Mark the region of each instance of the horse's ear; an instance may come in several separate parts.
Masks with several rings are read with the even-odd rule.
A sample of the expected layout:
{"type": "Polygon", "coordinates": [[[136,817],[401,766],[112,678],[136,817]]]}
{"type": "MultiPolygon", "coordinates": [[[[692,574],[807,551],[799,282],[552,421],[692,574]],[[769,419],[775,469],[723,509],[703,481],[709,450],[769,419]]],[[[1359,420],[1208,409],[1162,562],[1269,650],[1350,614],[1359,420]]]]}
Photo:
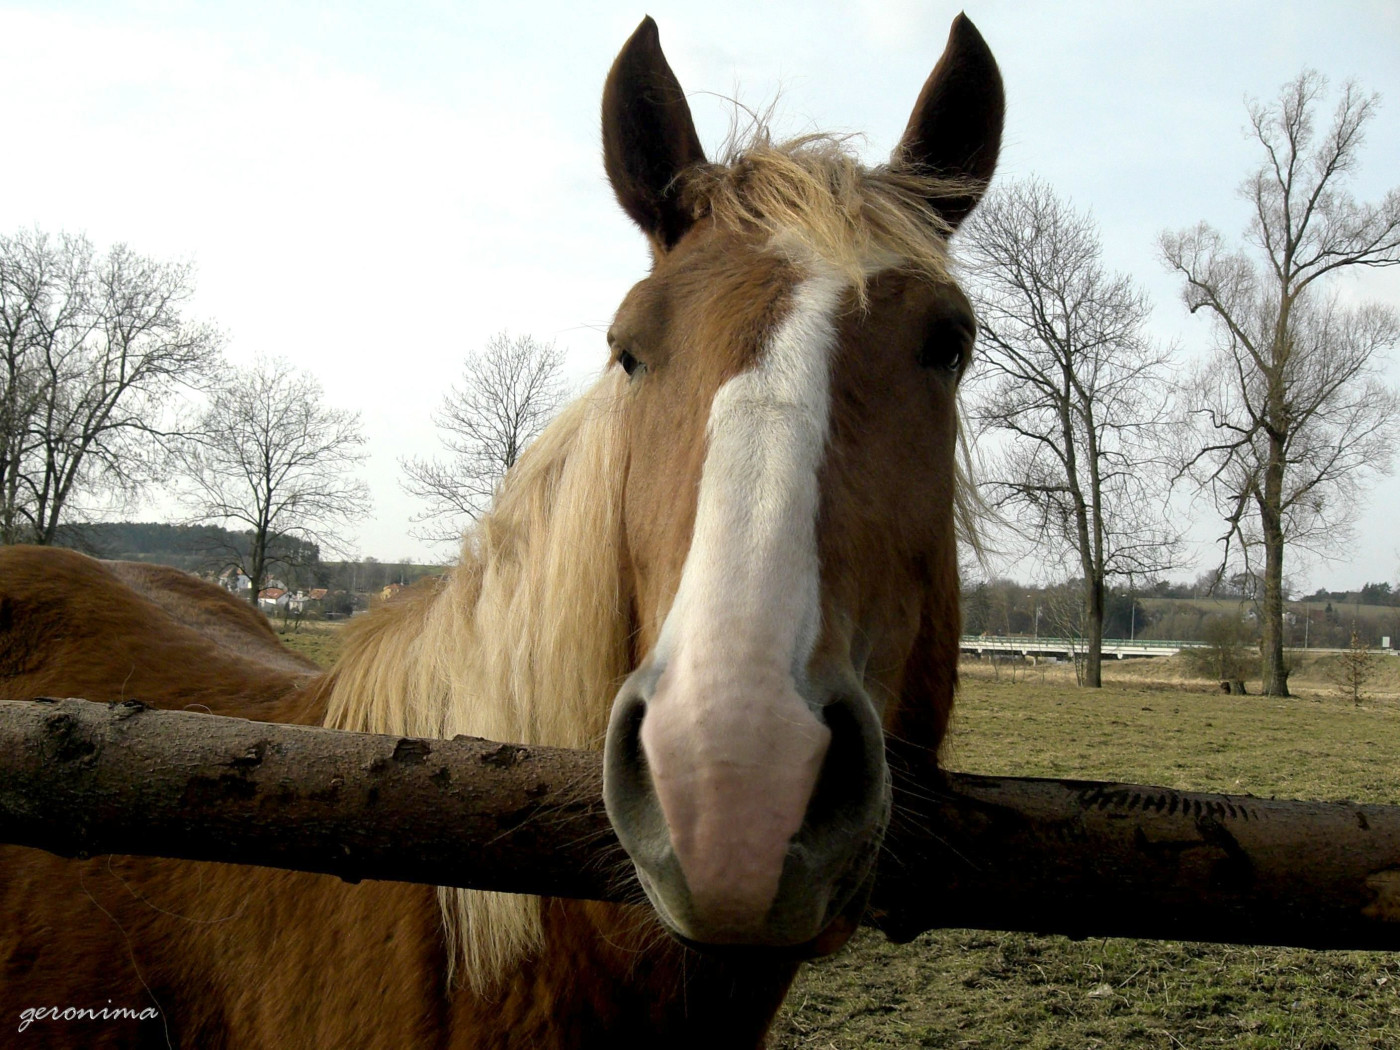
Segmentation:
{"type": "Polygon", "coordinates": [[[661,49],[657,25],[647,16],[620,51],[608,76],[603,94],[602,121],[605,169],[620,205],[663,250],[672,247],[694,221],[677,198],[677,177],[688,168],[706,161],[684,94],[661,49]]]}
{"type": "Polygon", "coordinates": [[[955,228],[978,204],[995,169],[1001,141],[1005,107],[1003,87],[997,64],[980,33],[966,16],[960,13],[952,24],[946,48],[922,90],[893,159],[895,164],[965,183],[967,192],[941,196],[933,202],[946,220],[955,228]]]}

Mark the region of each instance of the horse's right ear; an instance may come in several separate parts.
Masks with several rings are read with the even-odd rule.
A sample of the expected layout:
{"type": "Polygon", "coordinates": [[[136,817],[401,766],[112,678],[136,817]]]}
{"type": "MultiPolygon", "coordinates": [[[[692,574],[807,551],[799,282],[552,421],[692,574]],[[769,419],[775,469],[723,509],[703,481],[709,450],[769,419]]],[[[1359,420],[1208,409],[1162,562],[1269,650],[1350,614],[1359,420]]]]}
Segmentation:
{"type": "Polygon", "coordinates": [[[657,25],[647,16],[618,54],[606,81],[601,109],[605,169],[620,205],[662,251],[673,246],[694,221],[678,200],[677,179],[686,169],[706,161],[684,94],[661,49],[657,25]]]}

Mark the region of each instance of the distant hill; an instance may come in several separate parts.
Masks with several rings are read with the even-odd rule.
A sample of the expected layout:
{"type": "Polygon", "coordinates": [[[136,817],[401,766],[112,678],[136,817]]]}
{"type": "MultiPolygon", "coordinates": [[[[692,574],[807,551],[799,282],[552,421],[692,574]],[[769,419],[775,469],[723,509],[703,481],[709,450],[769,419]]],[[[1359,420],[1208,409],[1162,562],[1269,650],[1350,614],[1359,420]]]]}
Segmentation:
{"type": "MultiPolygon", "coordinates": [[[[213,525],[178,525],[154,522],[117,522],[66,526],[60,529],[56,544],[104,559],[138,561],[169,565],[194,573],[215,573],[231,564],[235,553],[247,553],[252,533],[235,532],[213,525]]],[[[319,563],[319,549],[314,545],[291,539],[283,539],[283,546],[295,552],[298,561],[311,565],[319,563]]]]}
{"type": "MultiPolygon", "coordinates": [[[[251,537],[249,532],[235,532],[211,525],[178,525],[154,522],[116,522],[63,527],[56,544],[104,559],[136,561],[168,565],[205,576],[217,573],[235,562],[234,551],[246,555],[251,537]]],[[[351,561],[321,561],[318,546],[285,537],[280,547],[293,555],[296,566],[274,565],[269,574],[293,588],[321,587],[361,594],[372,593],[391,583],[409,584],[426,575],[445,573],[447,566],[381,562],[373,558],[351,561]]]]}

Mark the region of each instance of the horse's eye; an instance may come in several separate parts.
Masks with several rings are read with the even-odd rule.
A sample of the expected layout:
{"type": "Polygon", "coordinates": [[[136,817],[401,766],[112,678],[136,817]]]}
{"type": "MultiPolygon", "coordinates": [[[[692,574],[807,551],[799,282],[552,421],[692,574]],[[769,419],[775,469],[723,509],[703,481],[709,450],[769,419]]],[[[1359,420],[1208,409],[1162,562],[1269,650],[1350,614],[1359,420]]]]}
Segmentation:
{"type": "Polygon", "coordinates": [[[627,340],[625,336],[618,336],[615,329],[610,329],[607,334],[607,342],[613,352],[615,359],[629,377],[633,376],[637,371],[643,367],[643,363],[624,345],[627,340]]]}
{"type": "Polygon", "coordinates": [[[963,361],[963,351],[959,344],[951,343],[945,338],[927,339],[920,350],[918,357],[919,366],[926,369],[938,368],[951,372],[959,370],[963,361]]]}
{"type": "Polygon", "coordinates": [[[918,352],[917,362],[920,367],[928,369],[936,368],[955,373],[959,372],[970,358],[976,330],[961,322],[951,321],[934,325],[927,332],[918,352]]]}

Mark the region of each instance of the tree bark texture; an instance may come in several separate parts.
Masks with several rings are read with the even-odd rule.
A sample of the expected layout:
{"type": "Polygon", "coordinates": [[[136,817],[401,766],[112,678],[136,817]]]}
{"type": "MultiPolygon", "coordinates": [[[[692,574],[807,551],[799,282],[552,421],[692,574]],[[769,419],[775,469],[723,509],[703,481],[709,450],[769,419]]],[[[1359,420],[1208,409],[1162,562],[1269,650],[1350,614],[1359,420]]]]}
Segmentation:
{"type": "MultiPolygon", "coordinates": [[[[636,899],[637,891],[601,805],[599,754],[472,739],[418,740],[74,700],[0,701],[0,840],[72,857],[118,853],[264,865],[332,874],[350,880],[373,878],[596,899],[636,899]]],[[[894,754],[896,807],[868,919],[898,941],[938,927],[1009,929],[1084,936],[1125,936],[1315,947],[1400,949],[1400,807],[1270,800],[1098,782],[976,776],[916,769],[916,761],[894,754]]]]}
{"type": "MultiPolygon", "coordinates": [[[[1268,461],[1265,466],[1263,497],[1260,507],[1261,529],[1265,551],[1261,627],[1262,691],[1266,696],[1288,697],[1288,670],[1285,662],[1283,639],[1283,571],[1285,538],[1283,520],[1284,449],[1281,438],[1270,435],[1268,461]]],[[[1284,411],[1281,407],[1276,410],[1281,416],[1284,411]]]]}

